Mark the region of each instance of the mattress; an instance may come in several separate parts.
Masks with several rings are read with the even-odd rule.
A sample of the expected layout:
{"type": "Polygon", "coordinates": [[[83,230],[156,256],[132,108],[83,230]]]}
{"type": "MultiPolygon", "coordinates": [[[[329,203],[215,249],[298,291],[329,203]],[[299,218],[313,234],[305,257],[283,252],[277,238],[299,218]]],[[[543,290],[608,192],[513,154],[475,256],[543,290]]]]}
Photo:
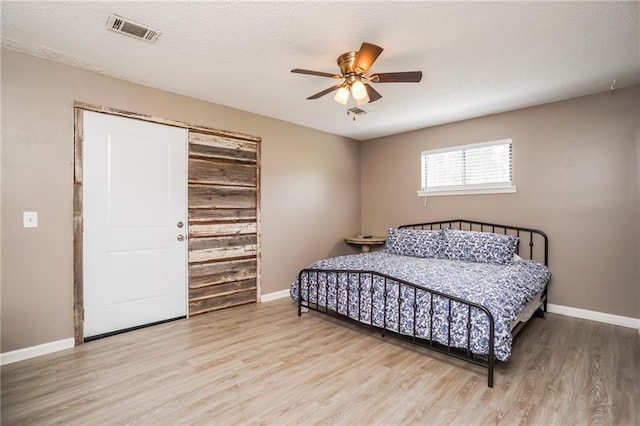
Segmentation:
{"type": "Polygon", "coordinates": [[[534,314],[543,304],[544,291],[539,291],[533,298],[523,309],[517,317],[510,322],[510,330],[514,331],[514,329],[518,324],[527,322],[534,314]]]}
{"type": "MultiPolygon", "coordinates": [[[[529,260],[519,260],[507,265],[397,255],[380,251],[323,259],[309,266],[310,269],[334,270],[366,270],[388,275],[415,284],[421,288],[417,290],[392,280],[385,280],[378,275],[364,274],[301,274],[302,301],[321,306],[362,322],[406,335],[433,340],[442,344],[465,348],[469,345],[473,353],[480,355],[489,354],[489,320],[482,310],[452,301],[431,293],[429,289],[479,304],[490,311],[494,319],[495,355],[498,360],[507,360],[511,353],[512,336],[510,324],[539,293],[543,291],[551,276],[547,267],[537,262],[529,260]],[[450,310],[451,326],[447,324],[450,310]]],[[[299,293],[297,279],[290,288],[292,298],[297,301],[299,293]]]]}

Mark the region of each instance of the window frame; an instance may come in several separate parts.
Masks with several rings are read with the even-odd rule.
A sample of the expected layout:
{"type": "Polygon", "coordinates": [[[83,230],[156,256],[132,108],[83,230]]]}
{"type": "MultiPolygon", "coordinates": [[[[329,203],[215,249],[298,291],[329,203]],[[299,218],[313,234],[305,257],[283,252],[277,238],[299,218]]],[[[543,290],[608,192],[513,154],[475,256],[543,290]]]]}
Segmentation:
{"type": "Polygon", "coordinates": [[[421,189],[417,190],[417,195],[422,197],[431,196],[465,195],[484,194],[515,193],[517,190],[513,182],[513,144],[511,138],[503,139],[471,144],[422,151],[420,156],[421,166],[421,189]],[[425,156],[433,154],[461,151],[471,149],[508,144],[510,147],[510,181],[508,182],[469,184],[443,186],[438,188],[425,188],[425,182],[426,173],[425,166],[425,156]]]}

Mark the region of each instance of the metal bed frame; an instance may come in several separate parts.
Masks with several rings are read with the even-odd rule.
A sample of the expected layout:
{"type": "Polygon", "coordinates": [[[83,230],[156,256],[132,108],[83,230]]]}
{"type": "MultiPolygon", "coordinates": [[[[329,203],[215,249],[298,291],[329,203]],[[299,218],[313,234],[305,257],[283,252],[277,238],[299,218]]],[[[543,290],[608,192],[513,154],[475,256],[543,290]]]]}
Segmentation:
{"type": "MultiPolygon", "coordinates": [[[[304,269],[297,275],[298,297],[298,316],[301,316],[303,307],[343,319],[381,332],[382,338],[388,333],[393,336],[471,363],[485,367],[488,371],[488,387],[493,388],[495,359],[494,348],[494,318],[488,309],[478,304],[377,272],[361,270],[344,270],[304,269]],[[325,300],[325,306],[320,305],[320,297],[316,296],[316,303],[309,302],[310,285],[307,286],[307,300],[303,302],[302,287],[303,277],[315,277],[317,286],[320,278],[324,277],[324,289],[328,299],[327,287],[330,275],[335,277],[337,284],[343,275],[348,285],[348,276],[357,276],[358,319],[351,318],[349,310],[349,291],[347,291],[347,306],[346,313],[339,312],[336,293],[336,310],[328,309],[329,301],[325,300]],[[400,297],[402,287],[413,289],[414,302],[413,309],[413,331],[410,335],[400,332],[400,318],[398,318],[398,331],[387,329],[387,285],[388,281],[398,286],[398,316],[400,316],[400,297]],[[369,323],[361,321],[361,303],[363,291],[372,292],[374,277],[378,277],[384,284],[384,304],[383,327],[373,324],[373,294],[369,295],[371,302],[369,323]],[[487,316],[489,327],[488,355],[478,355],[471,351],[471,308],[479,310],[487,316]],[[467,307],[467,348],[455,347],[451,345],[451,311],[452,301],[467,307]],[[448,333],[448,341],[446,346],[431,339],[433,335],[433,294],[447,301],[448,307],[447,323],[448,333]],[[429,339],[416,337],[416,294],[418,290],[431,294],[429,310],[429,339]],[[362,282],[364,277],[368,277],[373,284],[369,288],[363,289],[362,282]]],[[[520,237],[515,252],[521,257],[536,260],[548,267],[548,237],[544,232],[534,229],[460,219],[403,225],[398,228],[434,230],[446,228],[508,234],[520,237]],[[521,253],[520,246],[523,240],[528,240],[528,254],[521,253]],[[542,254],[538,250],[534,251],[535,242],[542,242],[542,254]]],[[[543,317],[547,309],[547,285],[543,291],[540,308],[536,311],[536,316],[543,317]]],[[[524,324],[520,323],[512,331],[513,335],[517,334],[524,324]]]]}

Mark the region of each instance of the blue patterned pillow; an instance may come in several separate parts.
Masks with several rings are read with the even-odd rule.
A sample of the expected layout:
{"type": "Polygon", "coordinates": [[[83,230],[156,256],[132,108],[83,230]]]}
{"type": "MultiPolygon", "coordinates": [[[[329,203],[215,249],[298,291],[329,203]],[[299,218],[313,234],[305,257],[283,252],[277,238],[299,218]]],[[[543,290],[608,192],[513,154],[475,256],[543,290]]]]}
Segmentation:
{"type": "Polygon", "coordinates": [[[472,231],[463,231],[459,230],[445,229],[442,236],[443,240],[438,255],[439,258],[505,265],[513,263],[516,246],[518,242],[518,237],[509,235],[472,231]]]}
{"type": "Polygon", "coordinates": [[[388,235],[385,245],[384,251],[389,253],[408,256],[430,258],[437,257],[439,252],[442,238],[442,230],[427,230],[401,229],[389,228],[388,235]]]}

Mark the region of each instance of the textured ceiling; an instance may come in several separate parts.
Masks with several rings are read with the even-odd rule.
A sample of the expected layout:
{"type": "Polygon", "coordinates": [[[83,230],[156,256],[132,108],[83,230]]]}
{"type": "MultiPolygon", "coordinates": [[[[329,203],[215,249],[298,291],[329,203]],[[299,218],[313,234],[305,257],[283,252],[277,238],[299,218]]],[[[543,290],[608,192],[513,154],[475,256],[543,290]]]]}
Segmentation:
{"type": "Polygon", "coordinates": [[[2,46],[146,85],[361,140],[608,90],[616,79],[616,88],[640,83],[640,2],[322,2],[105,2],[1,2],[1,30],[2,46]],[[304,98],[336,83],[333,79],[289,73],[293,67],[334,73],[339,71],[335,60],[341,53],[358,49],[363,40],[385,48],[370,72],[424,71],[421,84],[378,84],[374,87],[385,97],[363,107],[370,112],[354,121],[347,117],[345,107],[334,102],[332,94],[311,102],[304,98]],[[106,30],[106,20],[112,12],[163,31],[157,44],[150,44],[106,30]]]}

